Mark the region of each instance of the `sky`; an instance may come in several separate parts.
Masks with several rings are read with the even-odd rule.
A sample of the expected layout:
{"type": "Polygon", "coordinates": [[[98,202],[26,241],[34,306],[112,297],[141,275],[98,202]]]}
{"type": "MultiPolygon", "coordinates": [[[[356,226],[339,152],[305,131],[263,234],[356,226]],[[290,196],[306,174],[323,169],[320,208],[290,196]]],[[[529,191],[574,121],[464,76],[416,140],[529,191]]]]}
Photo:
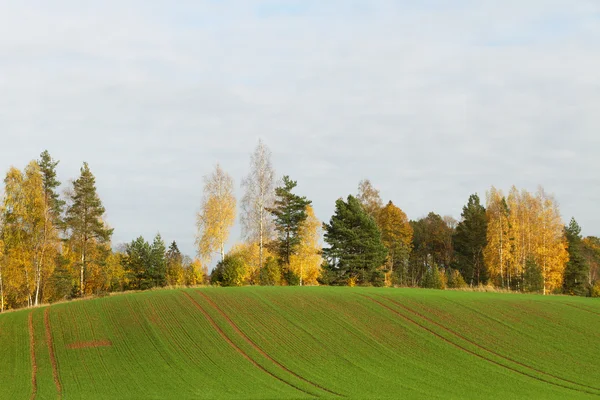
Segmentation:
{"type": "MultiPolygon", "coordinates": [[[[77,177],[83,161],[90,163],[116,246],[142,235],[150,241],[158,231],[167,242],[176,241],[184,253],[194,256],[195,223],[202,196],[203,177],[211,172],[217,162],[234,178],[238,199],[243,195],[239,183],[248,172],[250,155],[261,137],[272,152],[276,172],[298,181],[297,192],[312,200],[318,218],[328,222],[337,198],[356,193],[359,180],[369,178],[386,202],[391,200],[415,220],[431,211],[458,218],[470,194],[478,193],[483,200],[491,184],[508,192],[512,184],[534,192],[539,184],[556,197],[565,222],[574,215],[587,235],[600,235],[600,156],[600,4],[597,0],[415,1],[358,0],[216,1],[107,0],[100,2],[73,0],[0,1],[0,172],[3,176],[11,165],[22,168],[45,149],[60,162],[57,173],[64,184],[77,177]]],[[[240,240],[239,218],[227,246],[240,240]]]]}

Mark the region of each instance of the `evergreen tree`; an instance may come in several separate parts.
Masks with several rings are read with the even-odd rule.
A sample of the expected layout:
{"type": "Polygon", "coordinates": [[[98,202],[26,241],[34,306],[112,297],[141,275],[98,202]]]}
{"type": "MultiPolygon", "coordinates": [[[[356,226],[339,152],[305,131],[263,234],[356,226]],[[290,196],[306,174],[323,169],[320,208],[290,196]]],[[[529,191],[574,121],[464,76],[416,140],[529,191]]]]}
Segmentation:
{"type": "Polygon", "coordinates": [[[485,208],[480,204],[480,200],[477,194],[473,194],[469,198],[468,202],[463,208],[461,216],[462,218],[457,227],[453,238],[453,242],[455,254],[455,268],[459,270],[461,274],[471,285],[475,284],[486,283],[488,279],[488,274],[487,269],[484,263],[484,250],[487,244],[487,220],[485,208]]]}
{"type": "Polygon", "coordinates": [[[48,204],[52,214],[54,225],[58,227],[62,226],[62,222],[61,218],[66,202],[60,198],[59,194],[57,191],[60,185],[60,181],[57,180],[56,167],[60,163],[52,158],[47,150],[41,153],[38,162],[42,175],[45,199],[46,204],[48,204]]]}
{"type": "Polygon", "coordinates": [[[580,227],[573,217],[569,224],[564,230],[568,245],[569,260],[566,265],[564,272],[563,287],[563,292],[567,294],[584,296],[588,293],[587,286],[589,269],[589,265],[583,255],[583,246],[580,227]]]}
{"type": "Polygon", "coordinates": [[[166,252],[166,246],[160,234],[157,234],[150,249],[150,276],[153,282],[152,287],[162,287],[166,286],[166,271],[167,267],[166,252]]]}
{"type": "Polygon", "coordinates": [[[529,292],[542,292],[544,287],[544,282],[543,271],[541,267],[537,264],[533,256],[528,256],[526,259],[523,280],[523,285],[524,291],[529,292]]]}
{"type": "Polygon", "coordinates": [[[129,287],[131,289],[143,290],[151,288],[153,285],[153,281],[151,273],[151,256],[152,249],[148,242],[147,243],[141,235],[138,238],[134,240],[126,246],[126,256],[124,262],[125,270],[130,282],[129,287]]]}
{"type": "Polygon", "coordinates": [[[80,269],[79,284],[79,292],[82,297],[85,289],[86,270],[89,262],[99,260],[89,260],[89,254],[94,254],[94,246],[109,244],[113,229],[109,229],[103,221],[105,210],[97,193],[95,183],[95,179],[89,168],[88,164],[84,162],[79,178],[73,182],[73,186],[72,191],[69,195],[70,199],[70,204],[67,209],[65,222],[70,234],[70,239],[74,248],[79,255],[79,265],[80,269]]]}
{"type": "Polygon", "coordinates": [[[361,204],[355,197],[349,195],[345,203],[342,198],[337,200],[335,213],[331,218],[329,224],[324,224],[325,241],[331,246],[323,249],[323,255],[328,262],[327,267],[334,276],[332,283],[338,284],[350,281],[360,283],[366,283],[379,276],[374,272],[386,262],[387,250],[381,240],[381,234],[374,219],[366,213],[361,204]]]}
{"type": "Polygon", "coordinates": [[[307,219],[306,207],[312,203],[304,197],[297,195],[291,192],[297,185],[297,181],[293,181],[287,176],[283,176],[283,186],[275,188],[276,197],[273,208],[267,209],[274,217],[275,228],[278,236],[274,243],[275,250],[283,264],[289,268],[290,259],[295,253],[301,241],[299,234],[301,224],[307,219]]]}

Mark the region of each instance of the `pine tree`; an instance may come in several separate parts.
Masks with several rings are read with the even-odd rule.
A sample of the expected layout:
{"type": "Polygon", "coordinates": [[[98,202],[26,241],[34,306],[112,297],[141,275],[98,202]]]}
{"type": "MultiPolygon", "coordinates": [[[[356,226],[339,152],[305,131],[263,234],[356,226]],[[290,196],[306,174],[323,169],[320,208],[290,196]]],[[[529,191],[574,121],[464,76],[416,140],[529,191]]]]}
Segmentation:
{"type": "Polygon", "coordinates": [[[166,271],[167,267],[166,252],[166,247],[164,242],[160,234],[157,234],[152,244],[150,251],[150,264],[151,268],[150,275],[153,282],[152,287],[162,287],[166,286],[166,271]]]}
{"type": "Polygon", "coordinates": [[[277,233],[277,238],[274,243],[275,251],[284,266],[289,269],[291,257],[295,254],[301,240],[299,233],[300,226],[307,219],[306,207],[312,203],[302,196],[292,193],[292,190],[297,186],[297,182],[290,179],[289,176],[283,176],[283,185],[275,189],[276,196],[274,207],[267,209],[274,216],[274,222],[277,233]]]}
{"type": "Polygon", "coordinates": [[[352,282],[361,283],[371,282],[377,279],[377,269],[384,264],[387,256],[387,250],[381,241],[381,234],[374,219],[366,213],[359,201],[354,196],[348,196],[346,203],[341,199],[337,199],[335,213],[331,218],[329,224],[324,224],[325,241],[331,246],[323,249],[323,254],[328,262],[327,267],[332,274],[334,283],[352,282]]]}
{"type": "Polygon", "coordinates": [[[587,294],[587,285],[588,281],[589,265],[583,255],[583,244],[581,234],[581,228],[573,217],[569,224],[564,230],[568,245],[569,260],[565,266],[563,284],[563,292],[567,294],[583,296],[587,294]]]}
{"type": "Polygon", "coordinates": [[[80,171],[81,173],[79,178],[73,182],[73,187],[69,197],[70,203],[67,209],[65,221],[67,227],[70,233],[70,239],[74,248],[79,255],[79,293],[82,297],[85,292],[85,286],[86,272],[89,262],[98,260],[90,260],[88,255],[95,253],[92,247],[108,244],[112,235],[113,229],[108,229],[103,220],[105,210],[97,193],[95,183],[95,179],[89,168],[88,164],[84,163],[80,171]]]}
{"type": "Polygon", "coordinates": [[[473,194],[469,198],[468,202],[463,208],[461,219],[456,228],[456,232],[453,236],[453,242],[455,254],[455,267],[468,282],[471,285],[475,284],[486,283],[488,279],[488,273],[484,261],[483,253],[487,243],[487,220],[485,208],[480,204],[480,200],[477,194],[473,194]]]}

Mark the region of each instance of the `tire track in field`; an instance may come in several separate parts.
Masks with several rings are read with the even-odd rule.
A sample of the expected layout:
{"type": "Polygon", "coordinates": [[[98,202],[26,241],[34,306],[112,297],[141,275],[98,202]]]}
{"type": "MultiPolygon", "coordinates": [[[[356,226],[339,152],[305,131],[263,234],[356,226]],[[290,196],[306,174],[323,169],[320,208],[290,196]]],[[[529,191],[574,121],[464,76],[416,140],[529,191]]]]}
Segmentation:
{"type": "Polygon", "coordinates": [[[241,330],[229,317],[229,316],[222,311],[216,303],[205,294],[203,292],[197,291],[207,302],[227,320],[230,325],[243,339],[260,353],[280,368],[294,376],[299,379],[309,384],[330,394],[337,395],[335,396],[344,397],[340,394],[332,391],[328,389],[323,387],[318,384],[307,379],[297,374],[280,363],[274,359],[260,347],[254,342],[244,333],[241,330]]]}
{"type": "Polygon", "coordinates": [[[405,310],[437,326],[451,334],[475,346],[480,349],[490,353],[498,357],[533,371],[564,382],[589,389],[600,391],[600,388],[590,386],[577,382],[549,373],[503,355],[487,348],[439,323],[411,308],[384,296],[379,296],[405,310]]]}
{"type": "Polygon", "coordinates": [[[58,369],[57,363],[54,351],[54,347],[49,316],[50,307],[47,307],[44,312],[44,323],[46,332],[46,336],[49,354],[53,372],[53,376],[57,392],[59,398],[62,398],[62,388],[61,383],[59,378],[58,369]]]}
{"type": "Polygon", "coordinates": [[[585,308],[579,307],[575,305],[568,303],[561,303],[561,304],[581,310],[595,315],[600,316],[600,313],[595,312],[585,308]]]}
{"type": "Polygon", "coordinates": [[[283,383],[303,393],[314,397],[315,395],[304,390],[295,385],[280,378],[275,375],[269,371],[259,364],[254,360],[245,352],[233,342],[217,324],[214,320],[198,302],[185,291],[183,293],[202,313],[212,326],[227,343],[232,347],[241,355],[256,367],[266,373],[270,376],[283,383]]]}
{"type": "Polygon", "coordinates": [[[33,319],[33,311],[29,313],[28,320],[29,329],[30,347],[30,353],[32,369],[32,375],[31,379],[32,387],[32,393],[30,397],[31,400],[35,399],[37,392],[37,366],[35,352],[35,341],[33,319]]]}
{"type": "Polygon", "coordinates": [[[481,355],[448,339],[429,328],[400,313],[387,305],[369,296],[361,294],[361,296],[366,298],[374,302],[384,308],[401,317],[410,323],[428,332],[452,346],[457,348],[462,351],[488,362],[516,373],[536,380],[545,383],[566,389],[597,396],[600,396],[600,393],[589,391],[584,389],[571,387],[542,378],[527,372],[521,371],[517,369],[481,355]]]}

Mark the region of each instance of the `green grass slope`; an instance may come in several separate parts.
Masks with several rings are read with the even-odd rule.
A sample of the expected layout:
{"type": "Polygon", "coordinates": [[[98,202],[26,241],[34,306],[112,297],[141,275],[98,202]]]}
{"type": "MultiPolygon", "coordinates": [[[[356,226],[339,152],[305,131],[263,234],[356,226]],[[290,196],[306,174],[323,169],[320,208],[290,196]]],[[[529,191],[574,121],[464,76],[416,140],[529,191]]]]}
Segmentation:
{"type": "Polygon", "coordinates": [[[300,287],[244,287],[152,291],[56,305],[0,315],[0,399],[72,399],[271,398],[292,399],[315,398],[557,398],[600,398],[600,302],[593,299],[405,289],[300,287]]]}

